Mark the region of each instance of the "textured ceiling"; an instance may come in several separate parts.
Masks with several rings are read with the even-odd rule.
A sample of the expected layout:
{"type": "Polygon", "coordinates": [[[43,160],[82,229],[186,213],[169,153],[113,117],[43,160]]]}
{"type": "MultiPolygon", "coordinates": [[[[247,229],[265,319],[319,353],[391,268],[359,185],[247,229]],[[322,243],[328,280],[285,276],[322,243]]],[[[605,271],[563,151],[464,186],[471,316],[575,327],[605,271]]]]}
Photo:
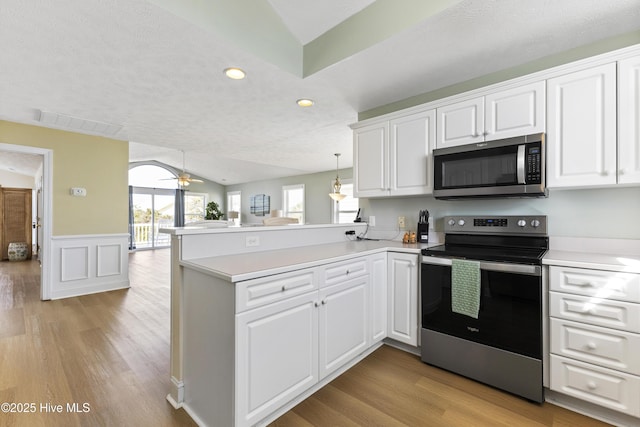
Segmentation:
{"type": "MultiPolygon", "coordinates": [[[[157,160],[182,169],[181,149],[185,151],[187,172],[224,184],[229,184],[330,170],[336,166],[333,153],[342,152],[341,167],[352,165],[352,137],[348,125],[358,120],[356,113],[600,40],[640,29],[640,0],[464,0],[406,30],[303,79],[247,52],[219,35],[178,17],[146,0],[83,0],[2,0],[0,11],[0,119],[37,125],[38,109],[124,126],[115,138],[130,141],[130,161],[157,160]],[[224,77],[221,70],[232,65],[243,67],[248,73],[247,79],[235,82],[224,77]],[[317,105],[308,109],[299,109],[294,100],[303,97],[314,98],[317,105]]],[[[316,9],[318,1],[269,0],[288,28],[302,42],[320,34],[372,2],[368,1],[323,1],[324,8],[316,9]]],[[[8,157],[0,153],[0,169],[8,157]]]]}

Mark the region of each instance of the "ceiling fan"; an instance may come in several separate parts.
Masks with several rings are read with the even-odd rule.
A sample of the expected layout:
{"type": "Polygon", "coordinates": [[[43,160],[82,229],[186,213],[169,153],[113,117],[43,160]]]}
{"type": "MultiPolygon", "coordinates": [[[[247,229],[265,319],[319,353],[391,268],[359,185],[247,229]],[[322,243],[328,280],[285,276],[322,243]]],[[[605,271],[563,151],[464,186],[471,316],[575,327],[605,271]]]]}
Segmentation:
{"type": "Polygon", "coordinates": [[[188,186],[191,182],[197,182],[202,183],[203,181],[199,179],[193,178],[191,178],[189,174],[185,172],[185,154],[184,150],[181,150],[183,159],[183,163],[182,172],[175,178],[170,178],[172,179],[176,179],[178,180],[178,184],[180,187],[184,187],[188,186]]]}

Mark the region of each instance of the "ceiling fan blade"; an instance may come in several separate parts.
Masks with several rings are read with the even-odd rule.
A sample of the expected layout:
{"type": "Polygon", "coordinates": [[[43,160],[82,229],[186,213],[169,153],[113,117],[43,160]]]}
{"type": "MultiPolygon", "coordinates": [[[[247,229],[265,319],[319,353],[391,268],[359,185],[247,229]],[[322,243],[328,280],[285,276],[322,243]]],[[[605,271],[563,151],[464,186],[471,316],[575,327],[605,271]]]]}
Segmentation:
{"type": "Polygon", "coordinates": [[[203,180],[191,178],[187,179],[191,182],[194,182],[203,183],[203,180]]]}

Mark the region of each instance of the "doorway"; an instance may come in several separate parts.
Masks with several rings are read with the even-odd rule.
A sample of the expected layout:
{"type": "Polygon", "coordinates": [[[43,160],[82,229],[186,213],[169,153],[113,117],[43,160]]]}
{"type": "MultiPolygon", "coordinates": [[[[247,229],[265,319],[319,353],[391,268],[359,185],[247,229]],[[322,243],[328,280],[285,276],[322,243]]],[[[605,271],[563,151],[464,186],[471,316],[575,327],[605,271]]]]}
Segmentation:
{"type": "Polygon", "coordinates": [[[40,281],[40,299],[47,300],[51,298],[51,282],[50,278],[51,270],[51,256],[50,256],[52,232],[52,185],[53,177],[52,173],[53,167],[53,151],[48,149],[26,146],[0,143],[0,151],[19,156],[26,156],[25,159],[30,158],[37,158],[40,164],[40,166],[34,174],[34,186],[33,190],[38,192],[36,199],[36,206],[33,206],[33,210],[38,213],[36,218],[34,218],[34,225],[37,231],[38,260],[41,268],[40,281]]]}

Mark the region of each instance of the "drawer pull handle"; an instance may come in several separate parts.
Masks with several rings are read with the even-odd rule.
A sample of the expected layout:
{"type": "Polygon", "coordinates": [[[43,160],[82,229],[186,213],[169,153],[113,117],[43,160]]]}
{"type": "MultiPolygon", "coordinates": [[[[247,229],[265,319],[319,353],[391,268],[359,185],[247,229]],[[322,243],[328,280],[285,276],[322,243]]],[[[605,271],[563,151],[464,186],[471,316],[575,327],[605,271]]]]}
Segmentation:
{"type": "Polygon", "coordinates": [[[597,384],[593,381],[589,381],[587,384],[587,387],[591,390],[595,390],[597,388],[597,384]]]}
{"type": "Polygon", "coordinates": [[[349,276],[350,272],[347,268],[346,273],[347,276],[348,274],[349,276]]]}
{"type": "Polygon", "coordinates": [[[579,286],[584,287],[589,287],[593,286],[593,283],[591,281],[585,280],[573,279],[575,280],[568,280],[567,283],[571,285],[579,286]]]}
{"type": "Polygon", "coordinates": [[[286,292],[286,287],[284,284],[281,289],[283,293],[285,290],[286,292]]]}
{"type": "Polygon", "coordinates": [[[590,343],[587,343],[587,348],[590,350],[596,350],[597,348],[597,347],[596,343],[592,342],[588,342],[590,343]]]}

